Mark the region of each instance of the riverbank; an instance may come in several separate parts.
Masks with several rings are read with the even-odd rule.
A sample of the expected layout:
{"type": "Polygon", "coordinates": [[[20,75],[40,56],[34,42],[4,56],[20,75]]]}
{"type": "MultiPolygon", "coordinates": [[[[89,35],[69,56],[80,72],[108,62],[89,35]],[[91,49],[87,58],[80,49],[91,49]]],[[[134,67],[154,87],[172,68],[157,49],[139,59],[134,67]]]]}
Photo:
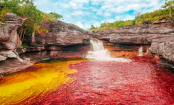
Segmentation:
{"type": "Polygon", "coordinates": [[[24,71],[28,68],[33,66],[34,63],[30,62],[32,61],[27,61],[25,60],[22,62],[17,59],[7,59],[7,60],[2,62],[1,60],[0,65],[0,75],[4,76],[7,75],[15,73],[22,71],[24,71]]]}
{"type": "Polygon", "coordinates": [[[42,23],[41,27],[49,31],[45,33],[35,33],[34,35],[30,35],[26,37],[25,41],[28,45],[27,48],[21,47],[21,42],[17,33],[17,29],[22,25],[25,20],[11,13],[6,14],[7,20],[5,23],[1,24],[1,29],[2,27],[0,38],[0,62],[1,70],[0,74],[4,74],[13,73],[32,66],[30,60],[33,61],[55,59],[80,59],[84,58],[91,49],[90,42],[90,38],[95,38],[110,41],[107,42],[109,46],[105,49],[115,48],[111,51],[112,57],[126,57],[131,58],[136,57],[139,49],[142,45],[143,52],[154,53],[167,60],[172,63],[174,62],[174,50],[172,46],[174,41],[173,37],[174,33],[174,28],[170,27],[163,26],[162,24],[149,24],[140,26],[132,27],[128,27],[115,29],[95,31],[89,31],[91,30],[86,31],[73,24],[65,23],[60,21],[56,22],[46,22],[42,23]],[[144,47],[146,46],[151,46],[150,48],[144,47]],[[133,48],[130,50],[130,46],[133,48]],[[12,65],[11,62],[15,62],[12,65]],[[23,59],[21,61],[20,57],[23,59]]]}

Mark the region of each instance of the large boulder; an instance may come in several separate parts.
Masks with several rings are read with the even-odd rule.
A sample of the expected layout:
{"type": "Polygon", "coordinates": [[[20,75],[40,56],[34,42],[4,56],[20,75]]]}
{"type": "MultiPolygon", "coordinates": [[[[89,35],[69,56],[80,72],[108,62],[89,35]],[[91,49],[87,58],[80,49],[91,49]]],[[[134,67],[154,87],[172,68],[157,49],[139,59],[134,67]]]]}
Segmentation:
{"type": "Polygon", "coordinates": [[[173,61],[174,63],[174,46],[173,48],[174,44],[174,37],[164,37],[162,38],[156,39],[152,41],[151,47],[149,49],[150,52],[155,53],[162,56],[166,59],[170,61],[173,61]]]}
{"type": "Polygon", "coordinates": [[[17,58],[18,56],[18,55],[15,51],[15,49],[19,47],[20,45],[21,47],[21,42],[17,33],[17,29],[24,23],[25,19],[21,19],[23,18],[17,16],[16,14],[10,13],[6,13],[5,16],[6,20],[5,22],[0,24],[0,61],[3,60],[5,60],[7,58],[17,58]]]}
{"type": "Polygon", "coordinates": [[[8,20],[4,23],[0,24],[0,46],[1,46],[0,48],[3,50],[13,50],[20,46],[21,44],[21,42],[18,35],[17,34],[17,29],[24,23],[25,19],[21,19],[23,18],[17,16],[16,14],[10,13],[6,13],[5,16],[5,18],[8,20]]]}
{"type": "Polygon", "coordinates": [[[47,29],[48,31],[47,33],[39,34],[41,33],[36,33],[34,37],[32,42],[36,42],[33,44],[38,45],[46,46],[51,45],[55,45],[66,46],[80,44],[89,44],[90,37],[89,36],[87,33],[88,32],[84,30],[75,25],[59,21],[57,22],[44,22],[42,23],[42,27],[43,29],[47,29]]]}

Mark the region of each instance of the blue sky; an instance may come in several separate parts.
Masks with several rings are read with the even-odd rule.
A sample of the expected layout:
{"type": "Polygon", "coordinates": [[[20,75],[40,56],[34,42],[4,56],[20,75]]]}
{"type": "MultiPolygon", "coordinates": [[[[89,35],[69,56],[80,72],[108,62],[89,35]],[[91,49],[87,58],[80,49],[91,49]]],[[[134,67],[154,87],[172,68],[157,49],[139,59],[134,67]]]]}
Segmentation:
{"type": "Polygon", "coordinates": [[[47,13],[51,12],[55,12],[60,14],[63,16],[64,20],[61,20],[68,23],[70,23],[75,24],[82,28],[86,30],[92,25],[96,26],[100,26],[100,24],[106,21],[109,22],[113,22],[117,20],[129,20],[134,19],[135,15],[139,12],[144,13],[153,11],[160,8],[164,3],[165,0],[35,0],[35,2],[34,2],[38,9],[42,11],[47,13]]]}

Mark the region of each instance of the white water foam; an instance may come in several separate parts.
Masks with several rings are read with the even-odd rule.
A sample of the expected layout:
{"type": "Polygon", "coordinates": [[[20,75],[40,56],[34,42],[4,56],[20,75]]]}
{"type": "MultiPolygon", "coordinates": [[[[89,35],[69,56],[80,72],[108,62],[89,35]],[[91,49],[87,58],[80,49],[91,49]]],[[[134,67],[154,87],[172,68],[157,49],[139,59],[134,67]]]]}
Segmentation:
{"type": "Polygon", "coordinates": [[[92,40],[90,40],[90,42],[93,48],[93,51],[89,51],[87,55],[86,54],[86,58],[95,60],[106,61],[110,61],[125,62],[130,62],[131,60],[130,59],[120,58],[112,58],[110,55],[108,50],[106,49],[104,49],[103,43],[100,41],[96,39],[92,40]]]}
{"type": "Polygon", "coordinates": [[[143,56],[143,47],[141,46],[138,51],[139,51],[138,57],[139,56],[143,56]]]}

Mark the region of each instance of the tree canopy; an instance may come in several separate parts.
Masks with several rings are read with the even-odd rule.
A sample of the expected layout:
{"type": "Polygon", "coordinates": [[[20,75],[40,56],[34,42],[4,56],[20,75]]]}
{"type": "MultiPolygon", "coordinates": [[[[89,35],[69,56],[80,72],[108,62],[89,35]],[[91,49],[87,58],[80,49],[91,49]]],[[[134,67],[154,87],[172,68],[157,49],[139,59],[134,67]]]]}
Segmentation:
{"type": "Polygon", "coordinates": [[[60,19],[64,17],[63,16],[58,14],[59,13],[52,12],[48,14],[41,11],[37,9],[37,8],[34,4],[34,0],[1,0],[0,3],[1,7],[2,6],[4,7],[0,9],[0,13],[1,17],[0,16],[0,21],[5,21],[4,15],[8,12],[17,14],[19,16],[23,18],[27,18],[26,22],[24,23],[23,27],[19,28],[18,31],[18,32],[20,35],[21,40],[23,39],[24,35],[29,35],[33,33],[34,32],[41,32],[45,30],[46,29],[41,29],[41,25],[43,21],[50,21],[54,22],[59,21],[56,19],[60,19]]]}
{"type": "Polygon", "coordinates": [[[172,17],[172,10],[174,6],[174,0],[165,0],[165,4],[161,7],[164,8],[165,8],[169,10],[169,16],[172,17]]]}
{"type": "Polygon", "coordinates": [[[60,19],[64,17],[63,16],[59,14],[54,12],[50,12],[49,14],[52,18],[56,19],[60,19]]]}

